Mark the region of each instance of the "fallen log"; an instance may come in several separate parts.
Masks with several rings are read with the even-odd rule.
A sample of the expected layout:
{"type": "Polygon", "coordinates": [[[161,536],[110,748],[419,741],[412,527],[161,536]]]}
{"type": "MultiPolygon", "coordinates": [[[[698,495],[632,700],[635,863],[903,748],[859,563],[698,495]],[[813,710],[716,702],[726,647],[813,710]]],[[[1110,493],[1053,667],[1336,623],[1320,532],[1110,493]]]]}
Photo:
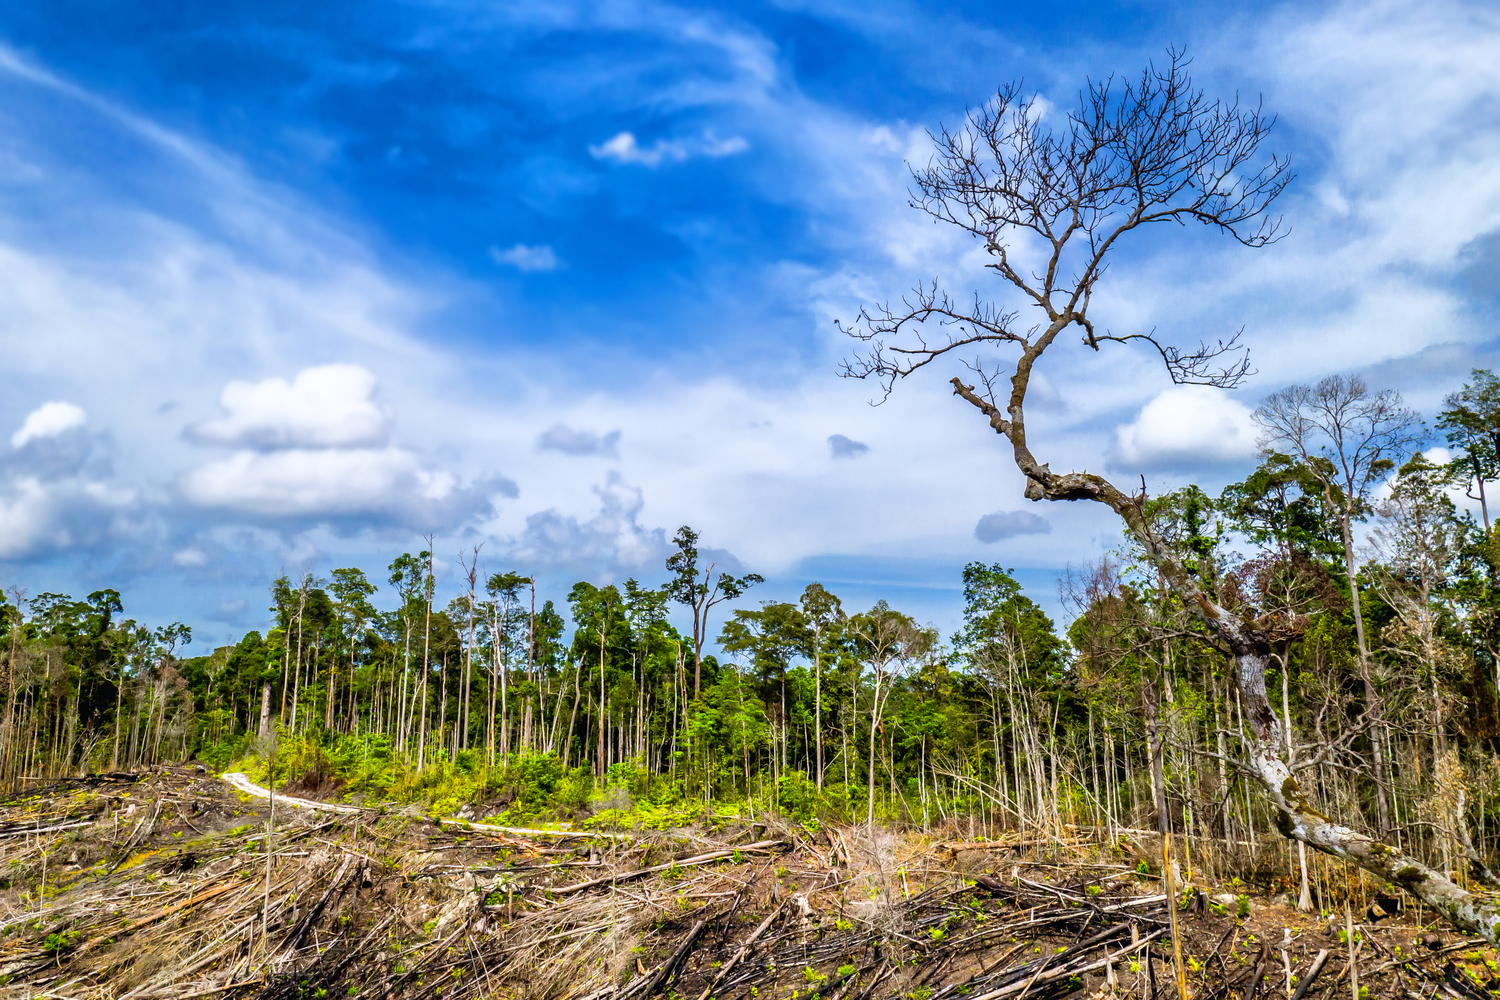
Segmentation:
{"type": "Polygon", "coordinates": [[[1302,1000],[1325,966],[1330,955],[1329,951],[1325,949],[1319,951],[1306,975],[1298,985],[1297,989],[1291,1000],[1302,1000]]]}
{"type": "Polygon", "coordinates": [[[785,901],[770,913],[743,943],[736,953],[723,966],[718,973],[699,996],[697,1000],[707,1000],[711,993],[726,978],[729,973],[750,951],[754,944],[782,911],[786,904],[785,901]]]}
{"type": "Polygon", "coordinates": [[[1081,975],[1104,968],[1121,957],[1138,950],[1168,932],[1166,928],[1162,928],[1108,955],[1103,959],[1082,967],[1074,968],[1062,967],[1023,983],[1015,983],[972,997],[971,1000],[996,1000],[1000,998],[1025,993],[1036,983],[1049,983],[1070,976],[1081,975]]]}
{"type": "Polygon", "coordinates": [[[694,857],[641,869],[635,871],[606,876],[566,886],[553,888],[549,891],[556,895],[569,894],[599,885],[616,884],[644,877],[648,875],[676,868],[692,867],[731,857],[736,853],[768,851],[774,847],[784,845],[782,840],[765,840],[743,847],[712,852],[694,857]]]}
{"type": "Polygon", "coordinates": [[[706,926],[715,917],[711,915],[698,920],[687,936],[667,960],[658,969],[639,994],[641,998],[649,998],[670,978],[686,958],[706,926]]]}

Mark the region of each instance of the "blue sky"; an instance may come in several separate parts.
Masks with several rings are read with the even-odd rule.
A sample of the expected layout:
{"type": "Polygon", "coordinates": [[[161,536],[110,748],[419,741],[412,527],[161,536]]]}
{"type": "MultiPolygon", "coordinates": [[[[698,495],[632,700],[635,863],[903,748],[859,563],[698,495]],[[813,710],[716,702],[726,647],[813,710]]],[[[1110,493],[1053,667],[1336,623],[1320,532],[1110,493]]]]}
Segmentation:
{"type": "Polygon", "coordinates": [[[1494,365],[1494,307],[1500,294],[1500,16],[1490,4],[931,4],[401,3],[188,5],[51,1],[0,9],[0,335],[9,374],[0,414],[0,583],[31,591],[121,588],[131,615],[191,622],[206,646],[263,625],[266,585],[274,574],[358,564],[372,573],[434,531],[451,593],[457,554],[482,543],[482,567],[536,572],[554,597],[575,579],[658,581],[670,532],[691,522],[724,563],[765,574],[764,597],[791,598],[816,577],[862,608],[881,596],[949,629],[958,616],[958,567],[973,558],[1013,565],[1041,601],[1055,608],[1057,572],[1116,545],[1118,528],[1104,509],[1028,506],[995,436],[944,391],[941,371],[871,409],[871,388],[835,377],[848,346],[832,322],[934,275],[959,292],[987,287],[973,246],[906,208],[906,164],[926,162],[926,128],[955,120],[1013,78],[1064,105],[1088,76],[1135,72],[1174,43],[1189,47],[1197,80],[1212,93],[1264,99],[1299,178],[1282,202],[1292,235],[1256,253],[1189,231],[1156,234],[1121,252],[1094,311],[1113,330],[1154,328],[1189,341],[1245,328],[1260,375],[1237,393],[1172,388],[1144,353],[1061,351],[1043,371],[1032,431],[1051,466],[1101,468],[1160,490],[1193,480],[1215,489],[1254,461],[1248,412],[1267,391],[1335,371],[1360,371],[1430,413],[1473,365],[1494,365]]]}

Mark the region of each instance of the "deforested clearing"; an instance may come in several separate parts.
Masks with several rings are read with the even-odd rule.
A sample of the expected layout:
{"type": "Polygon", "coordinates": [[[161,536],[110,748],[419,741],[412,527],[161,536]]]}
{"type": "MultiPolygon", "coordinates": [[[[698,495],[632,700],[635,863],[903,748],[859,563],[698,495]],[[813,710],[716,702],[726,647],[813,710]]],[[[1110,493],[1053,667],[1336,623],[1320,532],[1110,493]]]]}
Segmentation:
{"type": "MultiPolygon", "coordinates": [[[[1171,924],[1150,833],[1118,830],[1114,844],[1100,842],[1097,831],[1069,826],[1043,837],[984,837],[960,821],[914,832],[831,825],[818,830],[724,816],[698,827],[603,838],[562,829],[533,839],[434,821],[413,810],[335,812],[287,805],[269,828],[270,800],[248,796],[201,767],[164,768],[64,783],[6,802],[0,828],[7,883],[0,965],[7,995],[91,998],[228,996],[803,997],[1053,997],[1071,994],[1175,995],[1171,924]],[[24,891],[48,867],[45,901],[24,891]]],[[[1494,954],[1485,944],[1427,926],[1432,920],[1358,880],[1328,886],[1344,898],[1332,918],[1296,912],[1287,896],[1185,867],[1178,907],[1185,980],[1192,996],[1274,994],[1289,988],[1347,989],[1352,965],[1362,996],[1482,995],[1495,984],[1494,954]]],[[[1268,842],[1247,862],[1285,868],[1285,855],[1268,842]]],[[[1224,863],[1233,844],[1196,864],[1224,863]]]]}

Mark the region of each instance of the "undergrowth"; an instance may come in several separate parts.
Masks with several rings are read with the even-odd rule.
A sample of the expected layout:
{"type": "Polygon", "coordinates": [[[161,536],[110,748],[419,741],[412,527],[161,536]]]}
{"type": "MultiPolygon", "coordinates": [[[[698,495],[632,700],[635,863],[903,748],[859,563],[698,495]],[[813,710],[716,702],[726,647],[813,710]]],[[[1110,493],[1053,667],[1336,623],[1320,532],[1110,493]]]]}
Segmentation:
{"type": "Polygon", "coordinates": [[[372,806],[417,807],[430,816],[520,825],[571,822],[589,829],[669,829],[688,825],[759,820],[770,814],[811,829],[830,819],[844,821],[864,810],[864,788],[833,783],[820,790],[801,772],[791,772],[754,794],[704,795],[703,780],[653,773],[639,761],[618,762],[597,780],[589,766],[566,768],[557,754],[523,752],[489,765],[482,750],[428,753],[421,769],[383,734],[290,733],[278,728],[269,740],[246,736],[202,748],[197,757],[216,772],[241,771],[258,784],[272,783],[279,791],[372,806]]]}

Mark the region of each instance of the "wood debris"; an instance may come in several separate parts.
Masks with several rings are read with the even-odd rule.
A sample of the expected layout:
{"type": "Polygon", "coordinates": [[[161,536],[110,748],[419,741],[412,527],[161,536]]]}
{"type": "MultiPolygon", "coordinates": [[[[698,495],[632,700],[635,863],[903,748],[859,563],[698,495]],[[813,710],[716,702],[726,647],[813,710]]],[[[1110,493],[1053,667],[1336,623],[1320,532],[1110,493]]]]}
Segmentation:
{"type": "MultiPolygon", "coordinates": [[[[649,833],[559,841],[460,827],[409,813],[281,807],[268,837],[268,803],[203,772],[181,767],[93,785],[73,783],[28,792],[0,809],[0,850],[9,883],[0,894],[0,993],[106,1000],[205,997],[499,997],[635,1000],[668,995],[691,998],[819,996],[820,1000],[1003,1000],[1112,992],[1148,1000],[1174,997],[1167,901],[1156,879],[1095,856],[1035,855],[1027,844],[906,838],[854,828],[819,833],[730,825],[713,835],[649,833]]],[[[1259,904],[1250,919],[1191,907],[1179,916],[1194,1000],[1347,995],[1352,971],[1369,997],[1484,996],[1497,985],[1482,945],[1436,938],[1412,924],[1356,925],[1357,949],[1338,941],[1346,919],[1328,922],[1259,904]],[[1326,973],[1330,954],[1352,956],[1358,967],[1326,973]]]]}

